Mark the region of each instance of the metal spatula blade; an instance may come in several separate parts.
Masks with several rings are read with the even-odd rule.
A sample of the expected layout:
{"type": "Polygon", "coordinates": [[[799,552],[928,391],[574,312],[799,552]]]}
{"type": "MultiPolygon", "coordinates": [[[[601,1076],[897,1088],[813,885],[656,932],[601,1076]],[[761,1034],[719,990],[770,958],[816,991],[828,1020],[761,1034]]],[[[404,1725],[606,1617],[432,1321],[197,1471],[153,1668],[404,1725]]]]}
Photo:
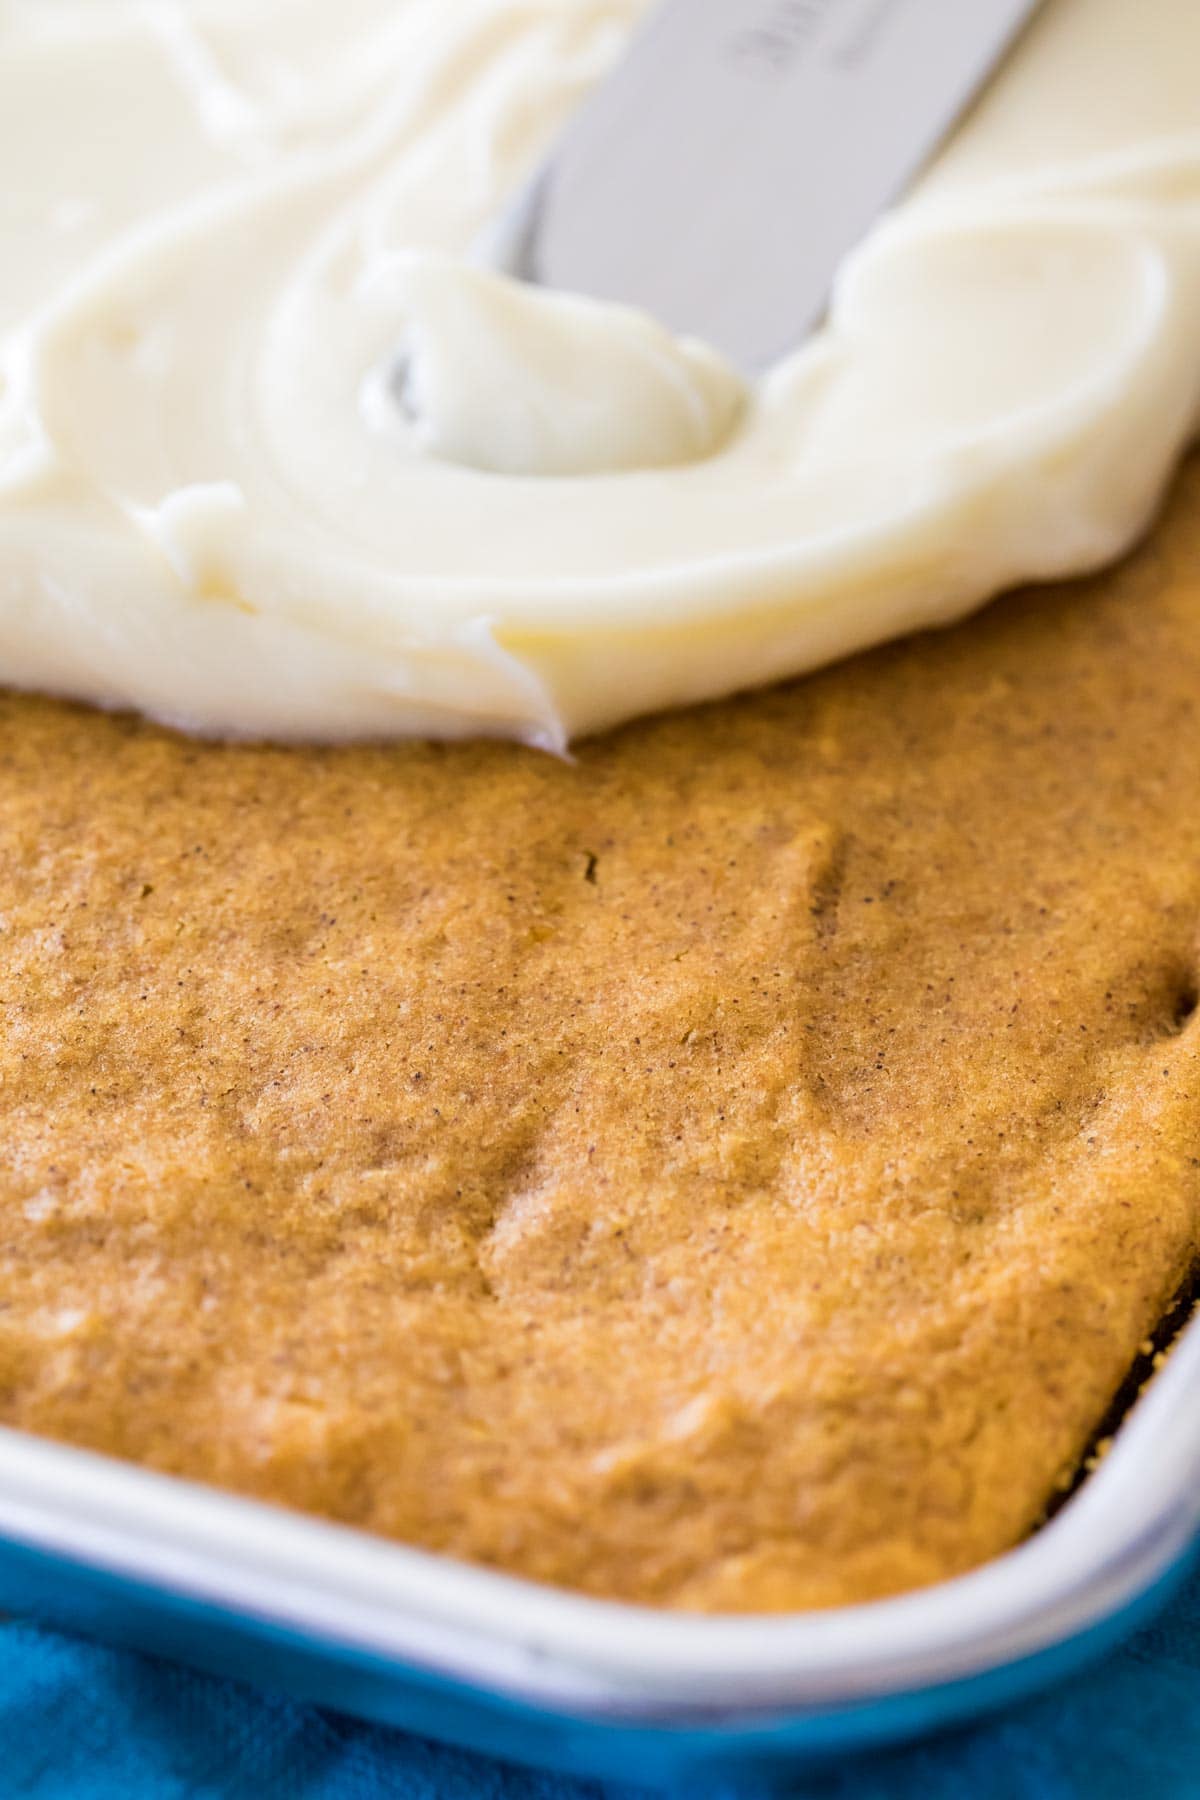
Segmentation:
{"type": "Polygon", "coordinates": [[[640,306],[675,331],[702,337],[747,373],[759,372],[801,341],[825,309],[834,270],[881,210],[898,197],[964,110],[1037,6],[1039,0],[665,0],[615,73],[584,107],[505,225],[503,257],[514,273],[556,288],[640,306]]]}

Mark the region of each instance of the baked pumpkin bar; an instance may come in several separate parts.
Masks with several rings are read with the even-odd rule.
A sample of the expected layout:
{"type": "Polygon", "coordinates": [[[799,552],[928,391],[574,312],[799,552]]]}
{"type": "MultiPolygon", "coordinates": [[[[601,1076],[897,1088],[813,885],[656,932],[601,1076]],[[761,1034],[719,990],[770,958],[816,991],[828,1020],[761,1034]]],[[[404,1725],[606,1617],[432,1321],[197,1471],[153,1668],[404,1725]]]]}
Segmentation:
{"type": "Polygon", "coordinates": [[[708,1610],[822,1607],[889,1594],[966,1570],[1022,1538],[1079,1459],[1142,1342],[1188,1274],[1200,1240],[1200,1083],[1194,1026],[1200,882],[1200,470],[1190,469],[1153,543],[1114,575],[1010,599],[956,631],[899,644],[780,690],[654,720],[582,746],[573,763],[498,744],[289,749],[194,742],[139,722],[10,693],[0,704],[0,1117],[6,1149],[0,1205],[0,1420],[13,1425],[595,1595],[708,1610]]]}

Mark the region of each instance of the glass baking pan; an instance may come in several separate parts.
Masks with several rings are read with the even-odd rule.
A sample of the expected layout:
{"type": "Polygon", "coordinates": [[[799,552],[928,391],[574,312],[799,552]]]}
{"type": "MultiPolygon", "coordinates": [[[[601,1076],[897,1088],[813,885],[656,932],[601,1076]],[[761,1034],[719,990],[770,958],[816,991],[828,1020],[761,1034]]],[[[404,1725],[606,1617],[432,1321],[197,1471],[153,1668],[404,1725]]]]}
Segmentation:
{"type": "Polygon", "coordinates": [[[829,1612],[785,1617],[697,1617],[608,1604],[484,1571],[332,1525],[10,1431],[0,1431],[0,1606],[502,1757],[567,1772],[677,1787],[686,1795],[766,1789],[802,1765],[922,1734],[996,1707],[1083,1665],[1148,1615],[1188,1565],[1200,1527],[1200,1321],[1194,1322],[1125,1420],[1108,1455],[1054,1517],[1025,1544],[972,1574],[899,1599],[829,1612]]]}

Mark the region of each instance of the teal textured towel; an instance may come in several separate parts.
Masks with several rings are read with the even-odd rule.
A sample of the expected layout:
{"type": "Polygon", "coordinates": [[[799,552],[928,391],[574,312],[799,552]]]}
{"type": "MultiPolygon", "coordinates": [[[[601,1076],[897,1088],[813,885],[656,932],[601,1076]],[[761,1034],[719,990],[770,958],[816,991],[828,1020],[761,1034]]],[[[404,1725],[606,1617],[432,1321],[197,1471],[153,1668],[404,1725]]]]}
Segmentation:
{"type": "MultiPolygon", "coordinates": [[[[17,1621],[0,1625],[0,1795],[50,1800],[618,1800],[631,1800],[631,1791],[526,1774],[384,1730],[298,1706],[145,1658],[74,1641],[17,1621]]],[[[796,1781],[796,1800],[969,1800],[1187,1800],[1200,1795],[1200,1582],[1193,1582],[1161,1618],[1097,1669],[989,1723],[933,1743],[796,1781]]]]}

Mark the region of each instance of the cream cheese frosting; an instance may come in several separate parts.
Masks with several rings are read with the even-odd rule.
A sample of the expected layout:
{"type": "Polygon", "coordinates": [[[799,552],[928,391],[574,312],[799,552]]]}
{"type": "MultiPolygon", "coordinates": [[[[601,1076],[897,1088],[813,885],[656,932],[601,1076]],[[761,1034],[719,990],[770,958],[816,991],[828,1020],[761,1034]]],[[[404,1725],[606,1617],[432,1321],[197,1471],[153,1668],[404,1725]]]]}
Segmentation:
{"type": "Polygon", "coordinates": [[[1012,583],[1096,568],[1143,531],[1200,414],[1200,7],[1184,0],[1051,0],[996,83],[903,205],[880,223],[840,272],[827,326],[751,389],[714,354],[629,310],[521,286],[475,265],[469,252],[637,24],[639,0],[162,0],[0,0],[0,680],[145,712],[205,733],[293,738],[494,733],[552,748],[635,715],[797,673],[899,633],[956,619],[1012,583]]]}

